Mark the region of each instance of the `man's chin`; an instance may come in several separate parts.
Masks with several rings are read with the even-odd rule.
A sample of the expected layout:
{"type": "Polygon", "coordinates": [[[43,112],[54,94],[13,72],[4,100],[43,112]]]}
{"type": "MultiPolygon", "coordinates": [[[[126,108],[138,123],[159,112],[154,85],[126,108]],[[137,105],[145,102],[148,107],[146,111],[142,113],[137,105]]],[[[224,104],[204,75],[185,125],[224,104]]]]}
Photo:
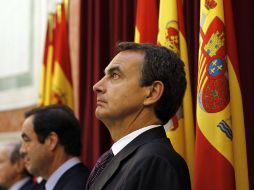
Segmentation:
{"type": "Polygon", "coordinates": [[[100,111],[102,110],[96,109],[95,114],[96,118],[100,120],[104,118],[105,116],[106,115],[102,113],[104,112],[100,111]]]}
{"type": "Polygon", "coordinates": [[[35,173],[33,167],[32,169],[30,165],[26,165],[26,168],[29,173],[33,175],[35,175],[35,173]]]}

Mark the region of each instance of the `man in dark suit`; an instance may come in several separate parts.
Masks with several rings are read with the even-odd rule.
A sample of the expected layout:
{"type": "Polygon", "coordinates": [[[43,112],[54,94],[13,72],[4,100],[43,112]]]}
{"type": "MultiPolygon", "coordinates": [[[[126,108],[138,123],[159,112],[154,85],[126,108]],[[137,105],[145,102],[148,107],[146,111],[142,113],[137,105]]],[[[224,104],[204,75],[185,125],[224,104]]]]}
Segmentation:
{"type": "Polygon", "coordinates": [[[21,144],[18,142],[13,142],[7,144],[1,145],[0,150],[0,184],[3,189],[10,190],[33,190],[35,186],[35,184],[31,176],[26,170],[24,161],[22,157],[19,152],[19,151],[21,144]]]}
{"type": "Polygon", "coordinates": [[[88,190],[98,190],[102,189],[107,190],[148,190],[162,190],[166,189],[177,190],[184,190],[191,189],[188,168],[185,162],[174,150],[169,140],[166,136],[163,126],[176,113],[182,102],[186,87],[186,82],[183,62],[179,58],[176,54],[164,47],[155,46],[150,44],[138,44],[130,42],[123,42],[118,45],[119,52],[105,69],[105,76],[92,87],[97,95],[97,105],[95,113],[97,117],[107,126],[112,138],[115,142],[109,151],[101,157],[90,174],[86,188],[88,190]]]}
{"type": "Polygon", "coordinates": [[[81,151],[81,131],[79,123],[71,109],[63,105],[51,105],[34,109],[26,113],[26,118],[22,127],[22,136],[23,142],[20,151],[24,156],[27,170],[35,176],[40,176],[47,181],[44,187],[48,190],[84,190],[89,171],[81,162],[79,158],[81,151]]]}

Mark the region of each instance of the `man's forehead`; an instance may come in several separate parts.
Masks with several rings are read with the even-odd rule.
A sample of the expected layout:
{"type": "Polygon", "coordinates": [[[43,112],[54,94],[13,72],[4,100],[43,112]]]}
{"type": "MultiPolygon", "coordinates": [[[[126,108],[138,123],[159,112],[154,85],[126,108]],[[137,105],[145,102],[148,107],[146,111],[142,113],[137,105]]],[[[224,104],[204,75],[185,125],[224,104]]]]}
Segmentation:
{"type": "Polygon", "coordinates": [[[114,57],[110,63],[105,69],[105,73],[112,70],[122,70],[126,67],[130,67],[129,66],[133,67],[133,65],[135,65],[140,66],[142,62],[143,64],[144,58],[144,53],[140,51],[134,51],[129,50],[121,52],[120,52],[114,57]]]}
{"type": "Polygon", "coordinates": [[[139,50],[124,50],[126,51],[122,51],[117,54],[112,60],[112,61],[116,60],[120,62],[123,61],[124,61],[135,58],[143,59],[145,54],[143,51],[139,50]]]}
{"type": "Polygon", "coordinates": [[[32,115],[28,117],[24,120],[22,128],[27,127],[32,127],[33,125],[34,119],[34,115],[32,115]]]}
{"type": "Polygon", "coordinates": [[[31,116],[27,118],[26,119],[23,124],[22,127],[21,131],[22,133],[22,137],[27,136],[27,135],[32,133],[34,132],[33,125],[33,120],[34,120],[33,116],[31,116]]]}

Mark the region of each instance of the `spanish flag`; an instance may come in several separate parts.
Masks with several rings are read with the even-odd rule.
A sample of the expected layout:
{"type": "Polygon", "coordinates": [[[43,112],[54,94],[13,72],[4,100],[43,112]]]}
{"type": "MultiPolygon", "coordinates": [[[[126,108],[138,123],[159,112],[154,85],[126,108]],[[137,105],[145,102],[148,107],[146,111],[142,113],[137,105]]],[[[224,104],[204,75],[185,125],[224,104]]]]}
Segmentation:
{"type": "Polygon", "coordinates": [[[73,89],[72,84],[71,66],[70,59],[70,55],[68,37],[68,28],[65,10],[66,11],[65,5],[63,2],[56,5],[56,12],[52,12],[49,14],[48,21],[46,40],[45,45],[44,58],[42,70],[42,75],[40,93],[39,105],[60,104],[65,104],[74,109],[73,89]]]}
{"type": "Polygon", "coordinates": [[[135,42],[138,43],[149,43],[156,44],[157,40],[158,26],[158,11],[157,0],[137,0],[136,20],[135,35],[135,42]]]}
{"type": "Polygon", "coordinates": [[[193,176],[194,160],[194,126],[193,122],[192,101],[191,91],[189,70],[188,57],[187,47],[185,35],[182,0],[160,0],[159,19],[159,23],[158,44],[166,47],[177,53],[184,63],[185,64],[185,68],[187,83],[187,87],[181,108],[178,111],[174,117],[166,124],[167,135],[170,139],[175,149],[185,160],[189,168],[191,179],[191,181],[193,176]]]}
{"type": "Polygon", "coordinates": [[[197,98],[197,113],[196,144],[195,172],[194,187],[195,190],[224,190],[228,189],[249,190],[245,139],[245,135],[243,115],[241,91],[239,80],[238,61],[236,43],[234,33],[231,0],[225,0],[218,1],[214,0],[201,0],[200,7],[200,33],[198,75],[197,98]]]}

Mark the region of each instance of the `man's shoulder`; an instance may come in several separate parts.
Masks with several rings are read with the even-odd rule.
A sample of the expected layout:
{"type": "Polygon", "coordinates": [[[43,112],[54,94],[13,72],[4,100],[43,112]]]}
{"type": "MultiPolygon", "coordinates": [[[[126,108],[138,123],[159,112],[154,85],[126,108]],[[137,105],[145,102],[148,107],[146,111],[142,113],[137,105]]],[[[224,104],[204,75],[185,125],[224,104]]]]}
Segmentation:
{"type": "MultiPolygon", "coordinates": [[[[184,160],[174,149],[169,139],[165,136],[162,136],[158,138],[153,138],[149,140],[147,139],[143,141],[141,140],[138,142],[136,148],[125,160],[126,164],[130,163],[137,163],[141,165],[151,162],[156,162],[159,164],[165,164],[169,166],[169,167],[178,168],[186,167],[186,164],[184,160]]],[[[140,136],[140,139],[142,139],[142,136],[140,136]]]]}
{"type": "Polygon", "coordinates": [[[141,145],[136,149],[135,154],[133,154],[133,156],[137,156],[143,158],[148,158],[159,157],[171,160],[174,159],[181,159],[180,155],[175,151],[170,142],[169,139],[155,139],[150,142],[147,142],[141,145]]]}
{"type": "Polygon", "coordinates": [[[179,156],[175,151],[170,141],[167,137],[163,127],[157,127],[146,131],[138,136],[134,139],[123,149],[119,153],[119,155],[115,156],[119,159],[124,160],[129,160],[130,158],[139,159],[157,157],[163,157],[166,159],[178,159],[179,156]]]}
{"type": "Polygon", "coordinates": [[[82,163],[78,163],[70,168],[61,176],[56,185],[54,189],[55,190],[60,190],[76,189],[74,190],[84,189],[86,184],[87,179],[89,175],[89,169],[82,163]]]}
{"type": "Polygon", "coordinates": [[[175,152],[170,141],[167,137],[163,127],[156,127],[158,128],[151,129],[145,132],[140,135],[130,143],[132,147],[136,147],[137,148],[136,152],[137,154],[146,155],[150,155],[148,154],[154,155],[164,153],[166,152],[167,153],[175,154],[175,152]]]}
{"type": "Polygon", "coordinates": [[[81,162],[73,166],[68,170],[67,169],[67,173],[68,171],[72,171],[75,172],[73,171],[78,172],[89,172],[89,169],[81,162]]]}
{"type": "Polygon", "coordinates": [[[83,163],[79,163],[75,165],[70,168],[63,174],[61,178],[65,178],[66,179],[71,177],[74,176],[77,178],[85,178],[89,176],[89,170],[83,163]]]}

